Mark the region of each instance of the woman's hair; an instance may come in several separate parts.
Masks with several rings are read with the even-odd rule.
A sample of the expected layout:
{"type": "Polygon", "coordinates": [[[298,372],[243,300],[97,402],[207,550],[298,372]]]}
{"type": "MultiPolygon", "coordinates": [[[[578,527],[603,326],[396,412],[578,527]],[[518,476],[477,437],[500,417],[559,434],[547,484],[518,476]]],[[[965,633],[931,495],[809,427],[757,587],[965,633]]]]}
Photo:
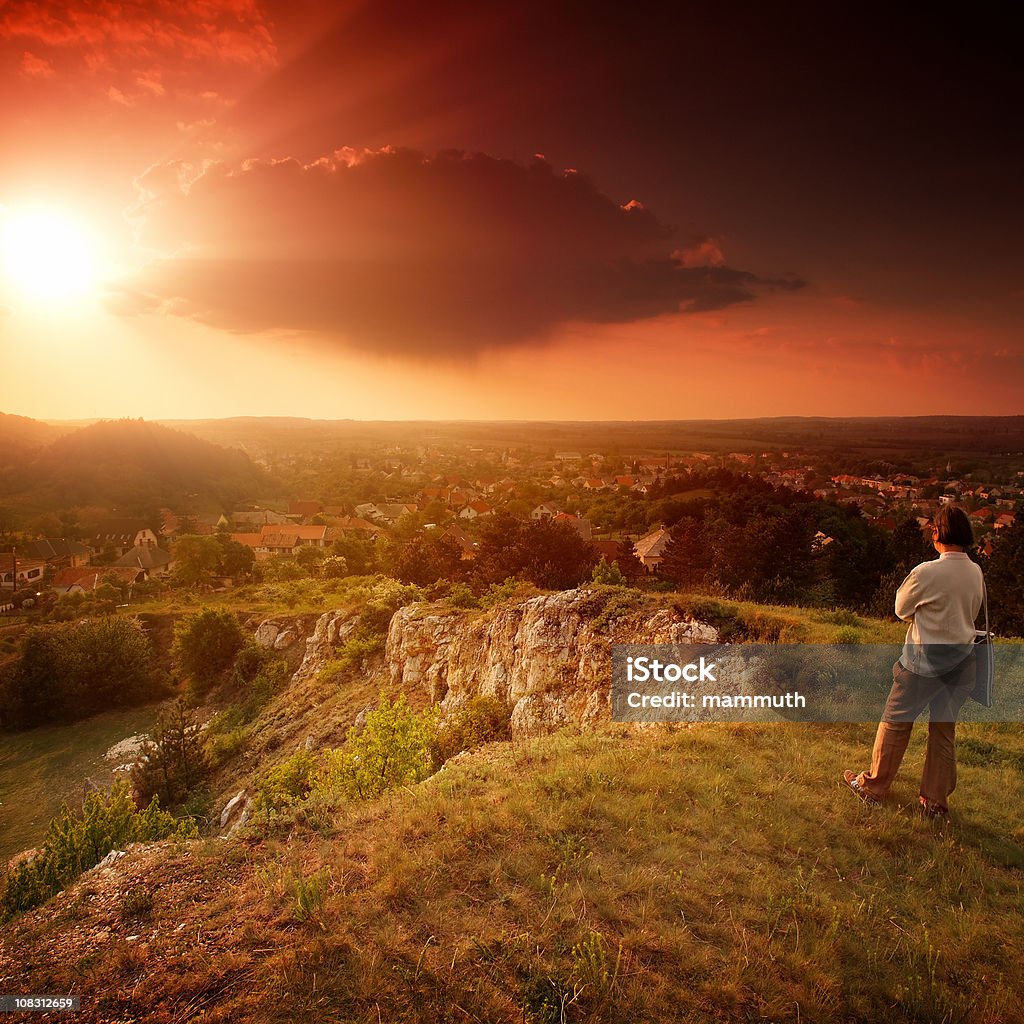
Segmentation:
{"type": "Polygon", "coordinates": [[[974,545],[974,537],[972,527],[967,514],[959,506],[945,505],[938,509],[933,521],[938,533],[937,539],[940,543],[959,546],[968,549],[974,545]]]}

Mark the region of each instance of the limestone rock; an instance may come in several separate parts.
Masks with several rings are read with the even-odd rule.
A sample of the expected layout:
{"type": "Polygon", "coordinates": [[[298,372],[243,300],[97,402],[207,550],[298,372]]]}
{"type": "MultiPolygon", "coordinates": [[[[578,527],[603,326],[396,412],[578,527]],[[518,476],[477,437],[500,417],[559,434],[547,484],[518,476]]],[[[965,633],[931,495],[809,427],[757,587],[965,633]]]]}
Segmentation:
{"type": "Polygon", "coordinates": [[[247,794],[245,789],[242,789],[233,797],[229,800],[223,809],[220,816],[220,828],[224,829],[234,814],[239,813],[247,802],[247,794]]]}
{"type": "Polygon", "coordinates": [[[673,609],[645,609],[639,594],[632,610],[627,600],[614,616],[607,615],[601,597],[585,587],[536,597],[473,614],[436,611],[422,604],[402,607],[391,619],[384,655],[392,687],[420,686],[446,710],[451,710],[477,694],[493,696],[510,706],[513,737],[524,737],[549,732],[569,722],[588,724],[610,717],[611,648],[614,643],[715,643],[719,637],[715,627],[684,619],[673,609]]]}
{"type": "Polygon", "coordinates": [[[292,678],[293,683],[302,682],[316,675],[324,664],[336,656],[339,648],[359,623],[359,615],[349,610],[333,610],[320,615],[311,635],[307,638],[305,653],[299,666],[292,678]]]}

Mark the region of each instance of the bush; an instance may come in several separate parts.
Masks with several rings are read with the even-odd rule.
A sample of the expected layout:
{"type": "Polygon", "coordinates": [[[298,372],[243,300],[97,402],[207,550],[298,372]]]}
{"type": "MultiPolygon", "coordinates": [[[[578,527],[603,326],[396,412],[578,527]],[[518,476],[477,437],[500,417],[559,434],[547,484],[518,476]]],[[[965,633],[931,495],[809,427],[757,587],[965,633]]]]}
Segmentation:
{"type": "Polygon", "coordinates": [[[94,866],[113,849],[123,849],[131,842],[154,841],[168,837],[191,838],[198,834],[192,819],[180,821],[160,810],[158,798],[154,798],[144,812],[140,812],[130,797],[127,782],[121,781],[107,793],[96,791],[87,795],[80,815],[63,804],[60,816],[51,820],[40,851],[34,858],[21,864],[7,876],[0,899],[0,917],[5,919],[17,913],[42,904],[84,871],[94,866]]]}
{"type": "Polygon", "coordinates": [[[271,769],[258,785],[255,801],[255,808],[266,813],[268,818],[272,812],[280,811],[306,797],[312,787],[312,778],[317,769],[317,759],[314,754],[305,750],[299,750],[285,761],[271,769]]]}
{"type": "Polygon", "coordinates": [[[370,799],[399,786],[412,784],[428,777],[433,771],[432,747],[434,742],[434,724],[430,716],[420,716],[410,707],[403,693],[393,703],[382,693],[378,707],[367,715],[365,728],[357,735],[354,728],[349,730],[345,746],[327,753],[324,765],[316,780],[316,786],[337,790],[349,798],[370,799]]]}
{"type": "Polygon", "coordinates": [[[529,595],[536,592],[532,584],[514,577],[508,577],[503,582],[491,584],[479,599],[479,603],[482,608],[489,608],[515,598],[524,598],[529,595]]]}
{"type": "Polygon", "coordinates": [[[321,566],[321,574],[324,579],[338,579],[343,578],[348,575],[348,565],[345,557],[334,555],[326,558],[321,566]]]}
{"type": "Polygon", "coordinates": [[[235,615],[228,611],[207,610],[191,615],[177,625],[173,652],[182,670],[191,678],[197,689],[201,692],[209,688],[233,663],[245,640],[242,630],[235,615]]]}
{"type": "Polygon", "coordinates": [[[610,564],[603,560],[594,567],[591,579],[593,583],[614,586],[624,586],[629,582],[619,567],[618,563],[614,561],[610,564]]]}
{"type": "Polygon", "coordinates": [[[479,602],[469,587],[463,583],[453,583],[448,594],[448,600],[452,607],[465,609],[479,607],[479,602]]]}
{"type": "Polygon", "coordinates": [[[439,767],[448,759],[458,753],[491,741],[506,740],[511,737],[510,710],[504,703],[492,696],[478,695],[469,700],[450,715],[438,723],[432,747],[432,757],[435,768],[439,767]]]}

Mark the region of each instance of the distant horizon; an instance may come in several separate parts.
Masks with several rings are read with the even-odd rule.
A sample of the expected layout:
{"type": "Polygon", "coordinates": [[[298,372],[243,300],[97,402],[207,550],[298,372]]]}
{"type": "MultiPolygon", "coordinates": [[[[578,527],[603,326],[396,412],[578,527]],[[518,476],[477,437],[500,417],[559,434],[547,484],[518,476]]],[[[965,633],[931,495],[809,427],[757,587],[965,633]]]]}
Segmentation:
{"type": "Polygon", "coordinates": [[[0,413],[19,416],[51,425],[76,425],[123,420],[138,420],[163,424],[174,423],[251,420],[291,421],[313,423],[357,423],[402,424],[425,423],[452,424],[567,424],[571,425],[662,424],[682,424],[804,421],[861,422],[900,420],[1024,420],[1024,413],[1003,414],[941,413],[906,415],[892,414],[856,415],[783,414],[779,415],[714,417],[593,419],[513,418],[454,417],[450,418],[415,417],[408,418],[320,417],[279,414],[241,414],[222,416],[167,416],[111,415],[71,417],[32,416],[0,409],[0,413]]]}

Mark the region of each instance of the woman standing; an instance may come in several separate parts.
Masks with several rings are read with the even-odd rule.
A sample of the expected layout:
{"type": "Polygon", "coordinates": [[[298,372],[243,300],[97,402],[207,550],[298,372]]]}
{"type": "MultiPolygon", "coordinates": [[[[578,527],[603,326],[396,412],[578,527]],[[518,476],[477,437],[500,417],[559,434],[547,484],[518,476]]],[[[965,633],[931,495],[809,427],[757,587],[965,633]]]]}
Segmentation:
{"type": "Polygon", "coordinates": [[[920,564],[911,571],[896,593],[895,615],[910,623],[901,657],[893,667],[893,684],[875,739],[870,769],[857,773],[847,769],[843,774],[844,783],[868,802],[878,802],[888,793],[903,759],[914,721],[927,707],[929,711],[928,741],[919,798],[922,816],[941,817],[948,813],[948,798],[956,786],[955,725],[961,709],[975,686],[974,625],[983,603],[984,585],[982,570],[966,554],[975,541],[969,519],[961,508],[943,505],[933,520],[932,542],[940,557],[920,564]]]}

